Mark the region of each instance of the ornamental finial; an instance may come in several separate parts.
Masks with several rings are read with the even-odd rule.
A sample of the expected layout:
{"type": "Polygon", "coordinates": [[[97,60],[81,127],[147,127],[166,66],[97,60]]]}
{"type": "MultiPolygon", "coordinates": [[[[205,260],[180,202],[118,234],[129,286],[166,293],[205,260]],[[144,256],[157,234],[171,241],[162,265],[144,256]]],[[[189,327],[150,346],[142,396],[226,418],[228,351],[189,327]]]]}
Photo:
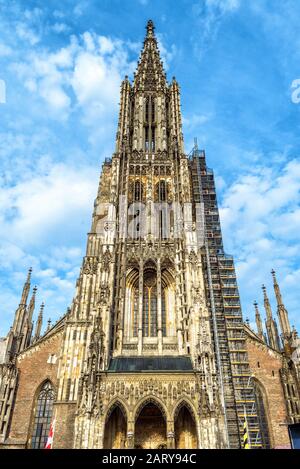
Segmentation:
{"type": "Polygon", "coordinates": [[[147,23],[146,30],[147,28],[147,37],[153,37],[154,33],[154,28],[155,30],[154,24],[152,20],[149,20],[147,23]]]}

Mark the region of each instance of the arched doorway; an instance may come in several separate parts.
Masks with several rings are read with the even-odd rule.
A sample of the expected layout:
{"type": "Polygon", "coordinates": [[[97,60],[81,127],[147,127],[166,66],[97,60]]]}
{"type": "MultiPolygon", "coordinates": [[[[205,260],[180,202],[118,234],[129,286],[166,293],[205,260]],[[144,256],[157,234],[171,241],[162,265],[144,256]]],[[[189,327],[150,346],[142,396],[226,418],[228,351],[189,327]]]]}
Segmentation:
{"type": "Polygon", "coordinates": [[[164,414],[160,407],[153,401],[148,402],[138,411],[135,426],[135,448],[146,449],[160,449],[167,448],[166,426],[166,422],[164,414]]]}
{"type": "Polygon", "coordinates": [[[125,448],[126,446],[127,425],[125,412],[119,404],[115,404],[110,410],[106,418],[105,428],[104,435],[104,449],[116,449],[125,448]]]}
{"type": "Polygon", "coordinates": [[[195,421],[193,415],[190,410],[186,404],[181,404],[175,413],[175,420],[174,424],[175,434],[175,449],[193,449],[197,448],[197,433],[195,421]]]}

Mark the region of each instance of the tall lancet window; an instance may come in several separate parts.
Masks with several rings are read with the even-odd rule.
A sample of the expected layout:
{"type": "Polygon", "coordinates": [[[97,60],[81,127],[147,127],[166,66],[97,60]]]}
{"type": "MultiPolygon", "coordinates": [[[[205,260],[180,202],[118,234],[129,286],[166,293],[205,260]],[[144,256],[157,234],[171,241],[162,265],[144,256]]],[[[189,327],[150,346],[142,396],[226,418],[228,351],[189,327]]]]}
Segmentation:
{"type": "Polygon", "coordinates": [[[254,380],[254,387],[255,393],[256,407],[261,436],[263,448],[267,449],[271,447],[270,442],[269,432],[269,428],[266,409],[267,409],[264,393],[260,384],[258,381],[254,380]]]}
{"type": "Polygon", "coordinates": [[[151,149],[154,153],[155,149],[155,128],[153,125],[151,128],[151,149]]]}
{"type": "Polygon", "coordinates": [[[34,410],[33,426],[33,430],[31,440],[31,448],[36,449],[43,449],[47,441],[48,436],[53,412],[53,405],[55,394],[53,387],[50,381],[46,381],[41,388],[38,395],[34,410]]]}
{"type": "Polygon", "coordinates": [[[155,98],[153,97],[151,97],[151,149],[153,153],[155,150],[155,112],[155,98]]]}
{"type": "Polygon", "coordinates": [[[131,320],[132,334],[133,338],[138,336],[138,319],[139,299],[139,295],[138,286],[137,286],[133,288],[132,297],[132,316],[131,320]]]}
{"type": "Polygon", "coordinates": [[[161,202],[165,202],[167,198],[167,187],[166,182],[165,180],[161,180],[157,183],[156,188],[156,195],[157,201],[161,202]]]}
{"type": "Polygon", "coordinates": [[[155,98],[152,96],[147,96],[145,100],[144,124],[145,150],[155,152],[155,141],[156,137],[155,124],[155,98]]]}
{"type": "Polygon", "coordinates": [[[166,289],[163,289],[162,294],[161,301],[161,305],[162,323],[162,335],[165,337],[167,334],[167,329],[166,308],[166,289]]]}
{"type": "Polygon", "coordinates": [[[143,337],[153,337],[157,336],[157,291],[156,272],[153,270],[149,270],[144,273],[143,301],[143,337]]]}
{"type": "Polygon", "coordinates": [[[149,151],[149,128],[147,125],[145,128],[145,150],[148,151],[149,151]]]}
{"type": "Polygon", "coordinates": [[[143,197],[143,186],[141,182],[137,180],[134,184],[134,201],[142,201],[143,197]]]}

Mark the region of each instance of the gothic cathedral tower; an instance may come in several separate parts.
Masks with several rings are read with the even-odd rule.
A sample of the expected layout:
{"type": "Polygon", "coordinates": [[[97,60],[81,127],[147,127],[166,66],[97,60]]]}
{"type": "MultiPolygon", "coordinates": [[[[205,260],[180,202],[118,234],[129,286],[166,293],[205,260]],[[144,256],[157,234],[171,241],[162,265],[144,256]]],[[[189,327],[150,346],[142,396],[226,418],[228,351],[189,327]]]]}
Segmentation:
{"type": "Polygon", "coordinates": [[[153,23],[149,20],[143,48],[133,83],[126,77],[121,86],[121,100],[115,154],[104,163],[94,210],[91,230],[88,236],[87,249],[76,287],[76,294],[67,315],[58,373],[58,389],[54,415],[58,423],[54,443],[54,447],[97,448],[207,448],[240,447],[243,415],[248,416],[249,429],[259,447],[260,441],[240,307],[233,262],[223,251],[220,225],[212,172],[206,166],[204,154],[195,148],[190,158],[184,153],[179,88],[175,78],[168,84],[159,53],[153,23]]]}

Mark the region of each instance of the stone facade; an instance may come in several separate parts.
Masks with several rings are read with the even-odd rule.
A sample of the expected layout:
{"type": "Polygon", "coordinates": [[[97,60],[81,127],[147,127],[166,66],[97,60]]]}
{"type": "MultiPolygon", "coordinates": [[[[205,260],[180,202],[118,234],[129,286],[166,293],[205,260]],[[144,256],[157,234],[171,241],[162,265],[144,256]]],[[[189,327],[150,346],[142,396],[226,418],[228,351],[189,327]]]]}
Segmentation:
{"type": "Polygon", "coordinates": [[[53,448],[239,448],[242,444],[241,432],[246,421],[252,448],[288,446],[285,423],[299,421],[299,370],[291,358],[293,333],[290,328],[277,283],[275,290],[280,306],[280,325],[284,328],[283,347],[264,291],[267,311],[269,342],[265,343],[261,323],[258,336],[243,324],[233,259],[226,254],[223,247],[213,173],[207,168],[204,153],[195,148],[192,157],[185,155],[182,131],[179,87],[174,77],[168,84],[159,53],[153,23],[149,20],[143,48],[133,82],[126,77],[121,86],[120,110],[114,155],[104,162],[87,242],[86,254],[83,260],[72,304],[63,318],[41,336],[43,304],[34,331],[32,319],[35,303],[35,288],[28,305],[31,269],[28,274],[14,322],[3,347],[0,369],[0,448],[26,447],[43,448],[51,422],[56,421],[53,448]]]}

